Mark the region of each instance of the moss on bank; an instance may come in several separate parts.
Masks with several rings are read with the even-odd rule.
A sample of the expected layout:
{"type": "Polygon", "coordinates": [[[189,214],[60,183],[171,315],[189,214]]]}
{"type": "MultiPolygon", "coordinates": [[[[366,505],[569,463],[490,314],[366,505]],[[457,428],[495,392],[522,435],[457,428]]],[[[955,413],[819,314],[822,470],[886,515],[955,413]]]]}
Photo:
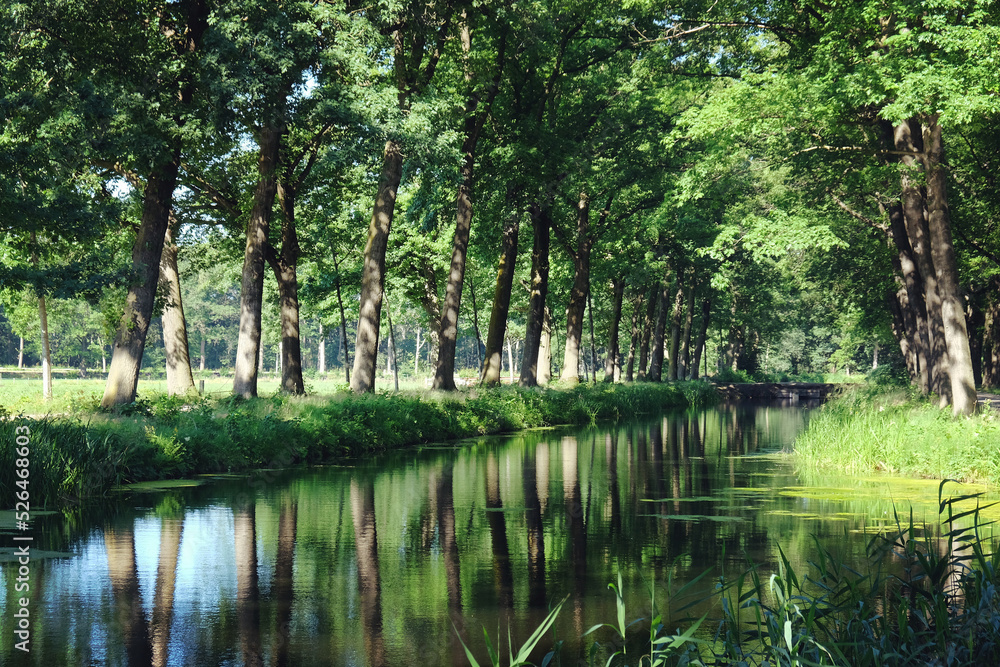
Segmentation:
{"type": "Polygon", "coordinates": [[[1000,422],[996,411],[987,408],[973,417],[953,418],[949,409],[941,409],[929,400],[904,389],[889,390],[863,386],[825,404],[811,416],[807,430],[796,439],[794,446],[798,464],[806,467],[834,469],[857,475],[887,473],[906,476],[1000,484],[1000,422]]]}
{"type": "Polygon", "coordinates": [[[30,495],[34,507],[76,502],[87,497],[104,495],[116,485],[206,473],[246,471],[257,468],[280,468],[302,463],[323,463],[405,446],[559,424],[578,424],[650,413],[669,407],[702,406],[718,400],[714,387],[701,381],[669,384],[581,385],[571,389],[522,389],[510,387],[449,394],[392,394],[299,398],[280,395],[252,400],[165,397],[135,402],[114,414],[81,412],[69,417],[34,419],[16,417],[0,421],[0,495],[12,497],[15,480],[16,429],[26,425],[30,430],[30,495]]]}

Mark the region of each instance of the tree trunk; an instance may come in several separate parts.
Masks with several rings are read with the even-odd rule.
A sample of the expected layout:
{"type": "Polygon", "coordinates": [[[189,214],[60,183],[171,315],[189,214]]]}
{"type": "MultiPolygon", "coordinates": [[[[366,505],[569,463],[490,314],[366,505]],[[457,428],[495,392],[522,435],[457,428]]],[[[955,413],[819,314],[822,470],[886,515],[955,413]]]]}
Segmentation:
{"type": "Polygon", "coordinates": [[[534,235],[533,241],[531,278],[528,313],[525,336],[524,352],[519,383],[525,387],[537,386],[537,372],[539,348],[544,317],[545,303],[548,290],[549,258],[551,215],[547,207],[543,208],[536,204],[532,204],[530,211],[534,235]]]}
{"type": "Polygon", "coordinates": [[[950,390],[949,380],[947,376],[947,348],[945,344],[941,297],[931,248],[932,244],[925,209],[925,194],[919,184],[922,175],[914,173],[922,166],[915,155],[923,153],[924,147],[919,124],[914,118],[896,127],[895,134],[896,149],[908,153],[900,158],[905,167],[901,178],[903,213],[908,237],[923,284],[928,326],[928,351],[927,355],[928,383],[930,390],[944,397],[950,390]]]}
{"type": "Polygon", "coordinates": [[[683,283],[684,273],[683,267],[678,271],[677,278],[677,287],[675,296],[671,322],[671,337],[670,352],[668,370],[670,380],[675,382],[678,378],[678,362],[680,350],[681,328],[683,314],[684,296],[685,287],[683,283]]]}
{"type": "Polygon", "coordinates": [[[948,373],[951,383],[951,401],[953,414],[971,415],[976,409],[977,399],[969,341],[959,283],[957,265],[951,231],[944,168],[944,151],[941,128],[936,114],[927,119],[925,130],[925,152],[924,157],[927,180],[927,204],[931,251],[941,293],[944,333],[948,358],[948,373]]]}
{"type": "MultiPolygon", "coordinates": [[[[473,210],[472,205],[473,172],[475,143],[475,135],[471,136],[467,135],[457,200],[457,218],[453,246],[453,251],[440,322],[438,355],[433,386],[436,389],[452,391],[456,389],[454,378],[458,320],[462,293],[473,210]]],[[[468,124],[473,118],[466,121],[468,130],[468,124]]]]}
{"type": "Polygon", "coordinates": [[[478,310],[473,281],[470,279],[470,293],[472,308],[472,321],[476,342],[476,368],[481,370],[483,363],[482,354],[483,348],[478,319],[478,310]]]}
{"type": "Polygon", "coordinates": [[[335,269],[335,286],[341,322],[340,328],[341,340],[341,347],[343,351],[345,376],[347,384],[350,385],[350,362],[349,351],[347,343],[346,316],[342,297],[341,284],[339,272],[339,262],[335,251],[333,252],[333,258],[335,269]]]}
{"type": "Polygon", "coordinates": [[[593,320],[592,295],[588,287],[587,306],[589,325],[591,356],[591,381],[596,383],[597,379],[597,359],[593,320]]]}
{"type": "Polygon", "coordinates": [[[326,340],[323,328],[323,325],[320,321],[319,326],[318,365],[318,371],[321,375],[326,373],[326,340]]]}
{"type": "Polygon", "coordinates": [[[511,342],[509,338],[506,341],[507,352],[508,356],[509,374],[509,378],[512,385],[515,377],[514,359],[511,342]]]}
{"type": "MultiPolygon", "coordinates": [[[[496,284],[487,337],[484,362],[481,374],[481,382],[487,386],[499,385],[502,362],[502,347],[507,325],[518,246],[518,237],[521,213],[516,209],[503,229],[501,250],[499,259],[496,284]]],[[[507,199],[512,199],[509,193],[507,199]]]]}
{"type": "Polygon", "coordinates": [[[42,378],[43,386],[43,400],[47,401],[51,401],[53,397],[52,374],[52,369],[50,347],[48,330],[46,301],[44,295],[39,295],[38,300],[38,304],[40,323],[41,353],[42,378]]]}
{"type": "Polygon", "coordinates": [[[710,319],[711,303],[710,298],[703,298],[701,306],[701,320],[698,334],[694,350],[693,359],[690,371],[690,379],[695,380],[699,378],[699,366],[703,354],[707,355],[706,345],[710,319]]]}
{"type": "Polygon", "coordinates": [[[967,329],[969,333],[969,345],[972,358],[973,376],[977,387],[982,385],[982,372],[983,346],[985,323],[985,313],[975,300],[971,298],[967,300],[966,315],[967,329]]]}
{"type": "Polygon", "coordinates": [[[566,312],[566,336],[563,367],[560,378],[563,382],[574,384],[579,382],[580,347],[582,339],[584,314],[589,291],[590,253],[591,243],[589,229],[589,198],[585,192],[580,192],[577,208],[577,247],[575,253],[572,253],[574,262],[574,279],[566,312]]]}
{"type": "Polygon", "coordinates": [[[641,294],[633,301],[633,310],[630,343],[627,357],[625,379],[626,382],[632,382],[634,377],[635,354],[639,338],[640,309],[643,303],[643,295],[641,294]]]}
{"type": "Polygon", "coordinates": [[[607,354],[604,379],[605,382],[615,382],[616,374],[620,374],[620,356],[619,332],[622,315],[625,281],[621,278],[614,278],[612,282],[613,302],[612,319],[609,333],[607,354]]]}
{"type": "Polygon", "coordinates": [[[419,372],[419,361],[421,345],[421,329],[419,326],[416,328],[415,343],[414,366],[414,377],[418,376],[419,372]]]}
{"type": "Polygon", "coordinates": [[[24,338],[19,336],[18,361],[18,370],[23,369],[24,349],[24,338]]]}
{"type": "Polygon", "coordinates": [[[661,284],[662,288],[659,295],[658,313],[651,343],[650,366],[647,379],[656,382],[660,382],[662,377],[662,369],[664,353],[664,343],[667,315],[669,307],[669,302],[671,282],[669,278],[669,268],[661,284]]]}
{"type": "Polygon", "coordinates": [[[361,291],[359,320],[356,341],[354,367],[351,389],[356,393],[374,392],[374,388],[381,312],[385,274],[385,256],[394,210],[397,193],[402,173],[402,156],[399,145],[391,140],[385,143],[382,171],[365,249],[361,291]]]}
{"type": "Polygon", "coordinates": [[[166,230],[160,265],[161,289],[165,298],[161,321],[162,325],[166,363],[167,389],[169,395],[184,395],[196,392],[190,363],[187,330],[180,288],[177,258],[178,250],[173,237],[177,221],[173,219],[166,230]]]}
{"type": "Polygon", "coordinates": [[[554,346],[552,338],[553,332],[553,324],[551,318],[551,312],[547,304],[544,308],[543,321],[540,339],[538,356],[536,377],[538,385],[543,386],[547,385],[551,380],[552,376],[551,353],[554,346]]]}
{"type": "Polygon", "coordinates": [[[926,394],[930,392],[929,357],[931,347],[929,337],[923,280],[917,265],[906,228],[906,222],[902,204],[889,207],[888,212],[891,236],[898,253],[893,263],[898,265],[907,306],[902,310],[903,322],[909,333],[909,351],[907,363],[922,393],[926,394]]]}
{"type": "Polygon", "coordinates": [[[247,398],[257,396],[258,369],[256,364],[261,343],[261,323],[265,254],[272,211],[277,189],[277,171],[282,131],[273,127],[263,127],[260,132],[258,171],[259,176],[249,220],[242,276],[240,310],[240,325],[234,374],[233,394],[247,398]]]}
{"type": "Polygon", "coordinates": [[[293,188],[279,181],[277,185],[277,194],[282,213],[282,236],[280,253],[276,253],[269,243],[266,249],[266,257],[276,278],[279,294],[281,329],[281,392],[297,395],[304,395],[304,382],[302,374],[302,364],[299,313],[299,304],[297,294],[297,262],[300,255],[294,212],[296,194],[293,188]]]}
{"type": "Polygon", "coordinates": [[[649,366],[649,357],[651,336],[655,328],[655,321],[656,309],[660,301],[659,294],[660,285],[654,285],[651,289],[646,304],[646,309],[642,325],[642,330],[639,353],[639,367],[637,371],[637,379],[640,381],[646,380],[649,366]]]}
{"type": "Polygon", "coordinates": [[[203,331],[200,343],[200,371],[204,371],[206,367],[206,341],[204,335],[203,331]]]}
{"type": "Polygon", "coordinates": [[[389,361],[391,368],[394,384],[394,391],[399,392],[399,378],[397,358],[393,323],[392,325],[391,314],[388,309],[387,303],[387,322],[389,329],[389,361]]]}
{"type": "Polygon", "coordinates": [[[691,372],[691,335],[693,323],[693,316],[695,305],[695,276],[693,273],[687,289],[687,303],[683,330],[681,338],[681,346],[680,357],[678,361],[678,375],[680,380],[689,379],[691,372]]]}
{"type": "Polygon", "coordinates": [[[986,319],[984,333],[984,362],[982,386],[992,388],[1000,387],[1000,279],[995,278],[991,281],[987,301],[986,319]]]}
{"type": "Polygon", "coordinates": [[[161,255],[179,169],[179,150],[175,150],[170,161],[155,169],[148,177],[143,196],[143,208],[139,228],[132,252],[132,276],[123,314],[116,333],[111,364],[101,405],[103,409],[134,402],[145,343],[156,296],[161,255]]]}

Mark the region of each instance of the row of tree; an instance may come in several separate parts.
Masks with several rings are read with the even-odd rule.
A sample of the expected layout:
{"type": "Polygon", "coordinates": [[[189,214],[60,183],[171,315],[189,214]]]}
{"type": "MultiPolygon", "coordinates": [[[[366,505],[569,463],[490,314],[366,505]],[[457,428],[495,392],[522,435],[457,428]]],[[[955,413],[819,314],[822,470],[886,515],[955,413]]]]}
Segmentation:
{"type": "Polygon", "coordinates": [[[454,390],[456,348],[463,318],[482,342],[481,382],[497,384],[510,322],[524,322],[519,381],[527,387],[548,380],[554,329],[562,330],[561,380],[579,381],[582,356],[596,369],[601,347],[605,380],[698,377],[712,323],[729,333],[718,348],[726,366],[752,373],[768,366],[772,351],[797,366],[823,345],[825,364],[849,368],[861,342],[898,343],[898,356],[923,391],[937,393],[963,414],[974,409],[977,371],[989,385],[1000,379],[1000,347],[992,316],[997,258],[991,250],[998,204],[995,186],[998,10],[988,1],[925,3],[682,2],[668,12],[654,3],[420,1],[361,6],[348,2],[149,2],[42,0],[4,8],[3,135],[0,168],[6,237],[0,245],[6,303],[36,299],[45,339],[46,298],[84,298],[117,323],[104,406],[133,401],[151,321],[161,316],[169,390],[182,393],[193,389],[181,278],[242,258],[233,391],[256,395],[268,268],[276,284],[283,390],[303,392],[299,301],[339,328],[342,349],[355,322],[350,383],[355,392],[373,391],[386,294],[413,306],[434,340],[434,388],[454,390]],[[474,291],[492,273],[493,290],[474,291]],[[479,331],[479,306],[490,323],[479,331]]]}

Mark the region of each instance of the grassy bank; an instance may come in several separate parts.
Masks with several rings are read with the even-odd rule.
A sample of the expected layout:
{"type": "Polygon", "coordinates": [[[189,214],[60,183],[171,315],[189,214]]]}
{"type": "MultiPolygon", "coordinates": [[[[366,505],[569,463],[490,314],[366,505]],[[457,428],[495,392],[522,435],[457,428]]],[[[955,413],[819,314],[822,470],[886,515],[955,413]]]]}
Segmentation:
{"type": "Polygon", "coordinates": [[[320,463],[417,444],[559,424],[577,424],[655,412],[667,407],[701,406],[718,400],[714,388],[707,383],[583,385],[570,389],[525,390],[511,387],[446,394],[416,393],[298,398],[283,396],[246,400],[231,397],[186,399],[161,396],[139,401],[112,415],[79,409],[70,416],[38,419],[11,418],[0,421],[0,491],[5,498],[14,491],[15,456],[15,429],[26,424],[30,430],[30,480],[32,505],[53,506],[107,493],[112,487],[126,483],[182,477],[200,473],[237,472],[260,468],[280,468],[302,463],[320,463]]]}
{"type": "Polygon", "coordinates": [[[807,430],[795,441],[796,458],[800,465],[813,468],[830,468],[861,475],[881,472],[909,476],[1000,484],[1000,423],[996,411],[986,410],[974,417],[954,419],[948,409],[941,409],[929,401],[903,389],[889,390],[863,386],[829,402],[811,416],[807,430]]]}

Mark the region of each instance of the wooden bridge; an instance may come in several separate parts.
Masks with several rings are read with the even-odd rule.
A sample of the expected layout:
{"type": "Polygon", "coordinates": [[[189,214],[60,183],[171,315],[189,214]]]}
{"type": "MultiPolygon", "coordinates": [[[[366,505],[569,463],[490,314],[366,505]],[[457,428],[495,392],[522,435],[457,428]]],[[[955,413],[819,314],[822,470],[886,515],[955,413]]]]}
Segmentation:
{"type": "Polygon", "coordinates": [[[803,399],[808,400],[825,400],[829,394],[837,389],[838,384],[814,383],[786,382],[787,383],[721,383],[716,385],[717,389],[726,400],[755,399],[781,399],[796,402],[803,399]]]}

